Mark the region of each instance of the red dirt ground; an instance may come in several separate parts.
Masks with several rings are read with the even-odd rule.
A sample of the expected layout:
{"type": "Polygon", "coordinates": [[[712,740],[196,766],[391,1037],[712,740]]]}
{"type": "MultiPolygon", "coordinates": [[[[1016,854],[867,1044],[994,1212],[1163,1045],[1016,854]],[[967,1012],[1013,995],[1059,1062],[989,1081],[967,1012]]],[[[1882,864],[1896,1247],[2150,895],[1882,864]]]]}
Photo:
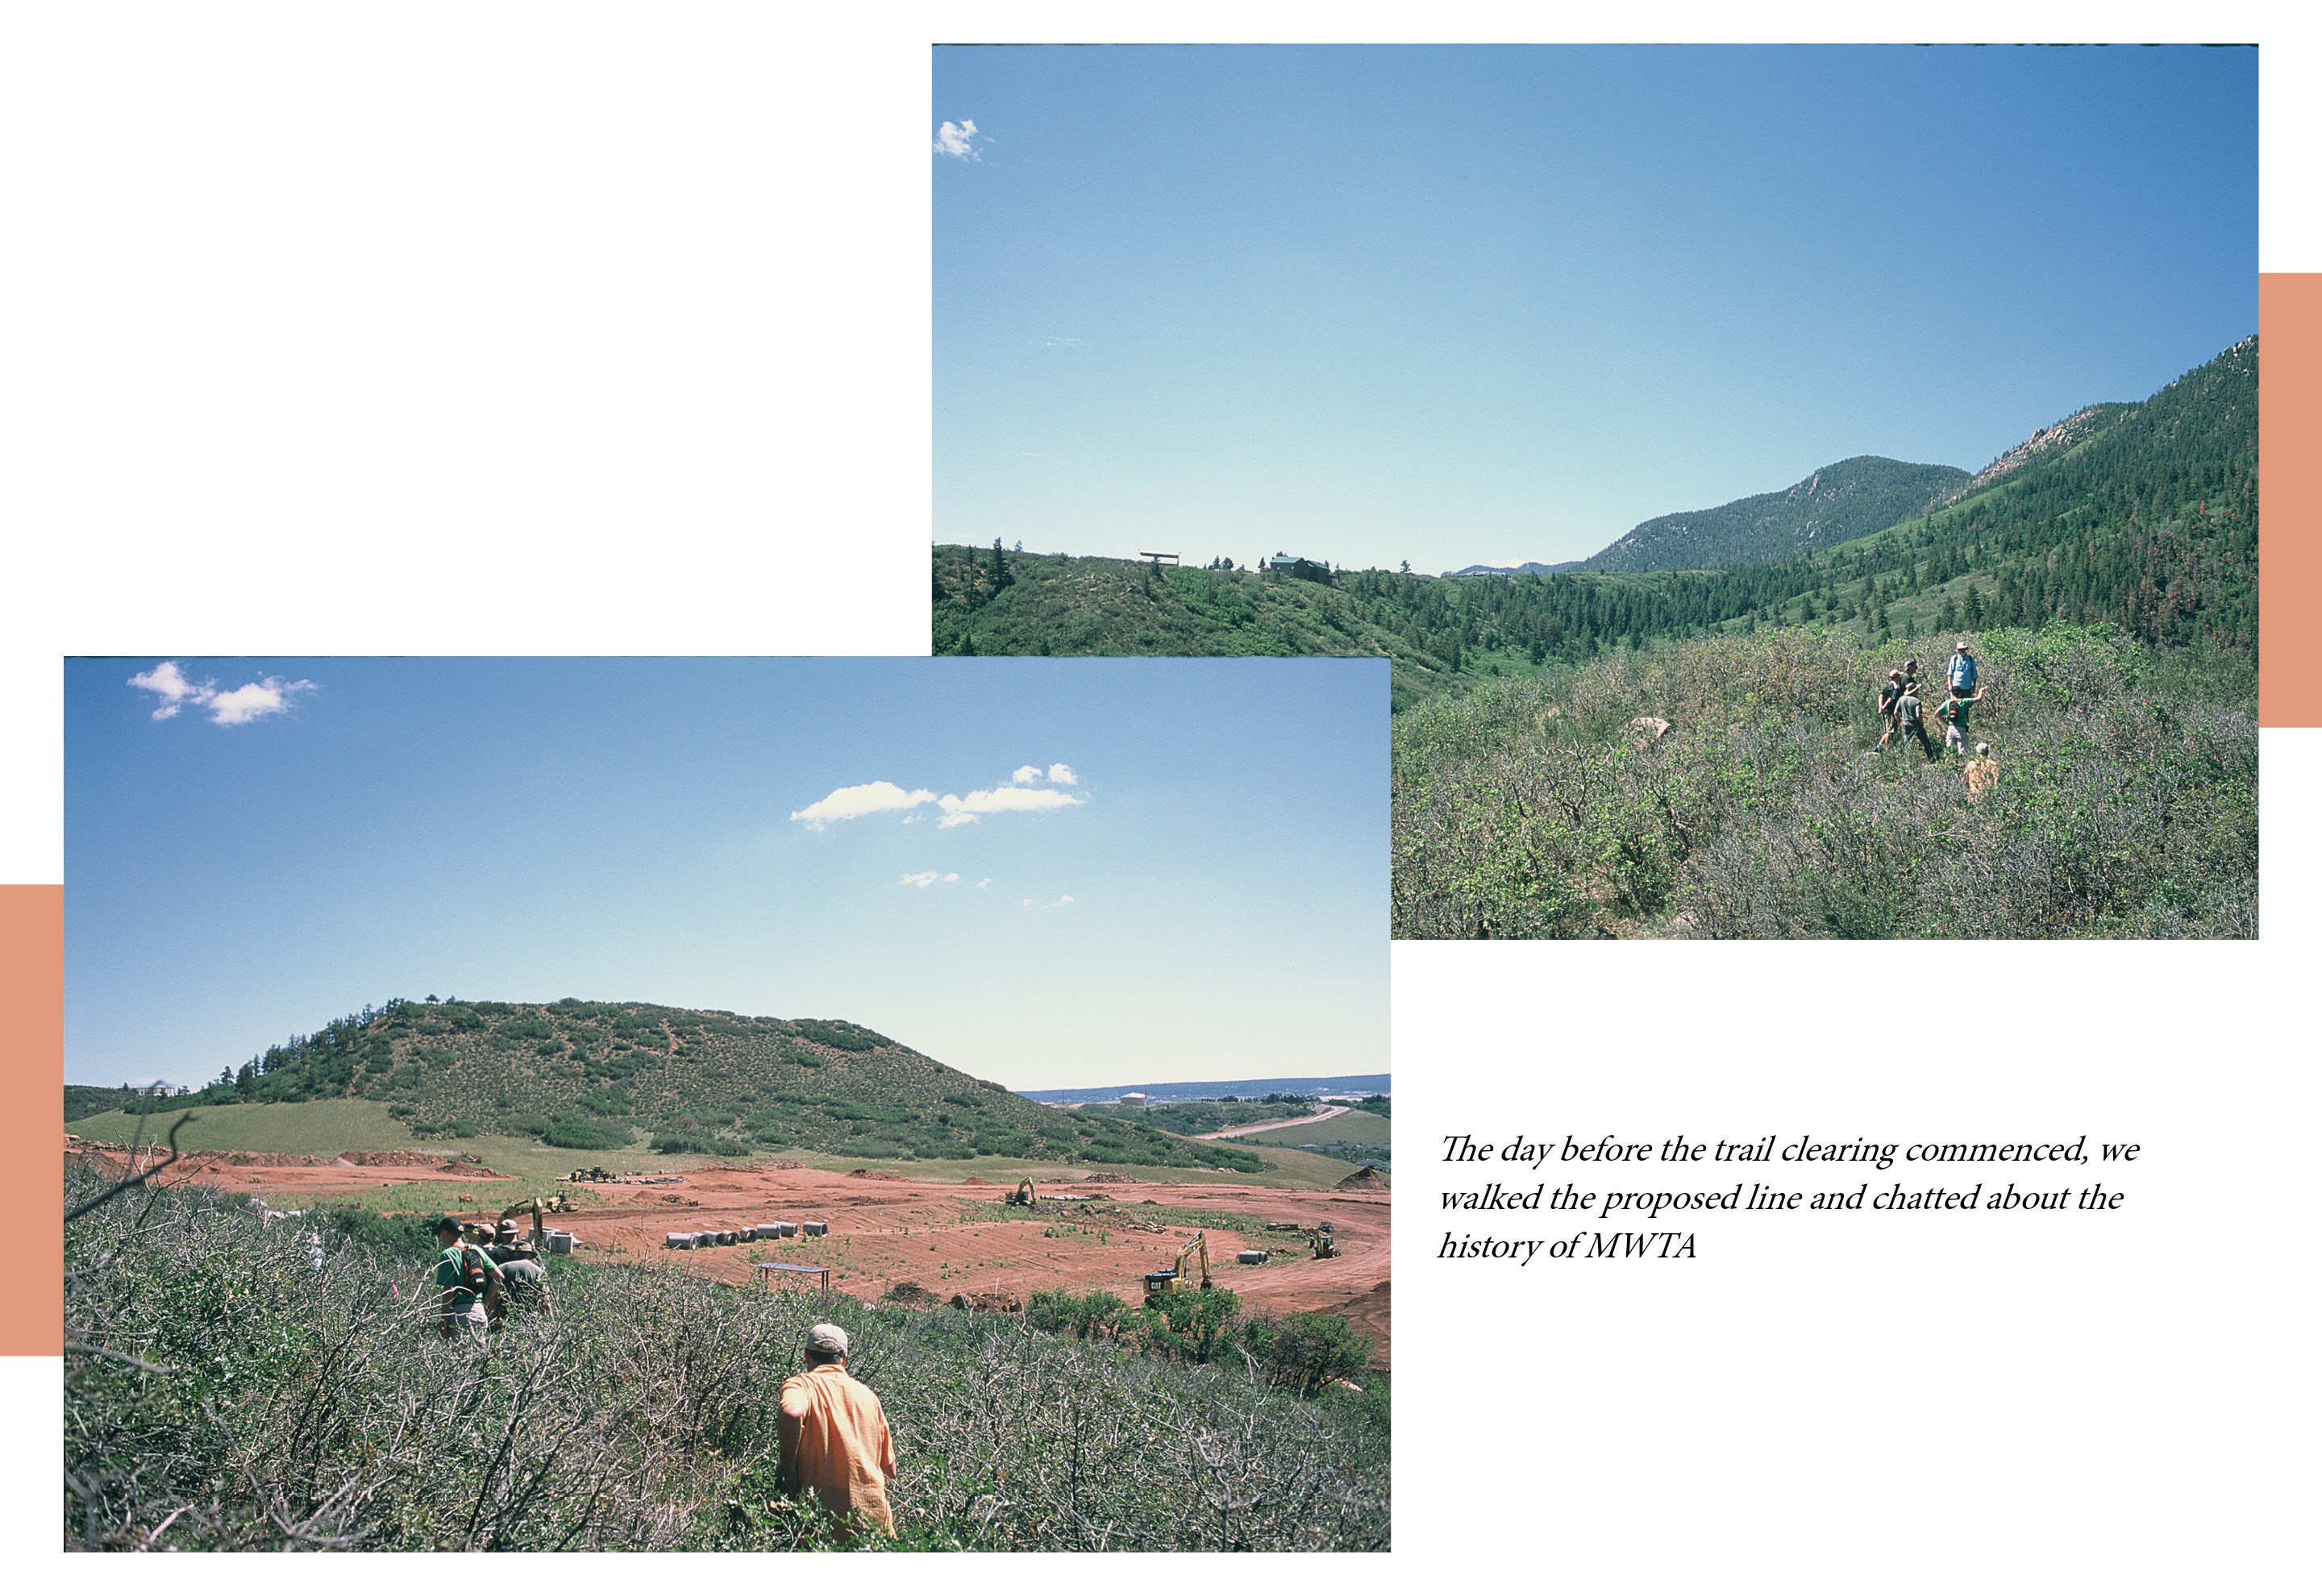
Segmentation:
{"type": "MultiPolygon", "coordinates": [[[[836,1288],[869,1300],[905,1281],[947,1299],[956,1291],[1108,1290],[1134,1302],[1145,1272],[1167,1265],[1192,1228],[1172,1223],[1158,1235],[1131,1227],[1143,1206],[1226,1211],[1307,1226],[1332,1222],[1340,1255],[1322,1262],[1301,1256],[1246,1267],[1232,1261],[1239,1248],[1279,1246],[1260,1228],[1244,1236],[1212,1229],[1208,1239],[1213,1277],[1256,1309],[1326,1311],[1352,1321],[1373,1339],[1375,1367],[1390,1367],[1390,1199],[1387,1191],[1291,1191],[1218,1182],[1182,1183],[1115,1176],[1042,1187],[1092,1199],[1025,1216],[962,1221],[969,1206],[995,1204],[1004,1191],[993,1184],[853,1176],[800,1168],[709,1166],[672,1185],[593,1184],[573,1188],[584,1206],[553,1221],[575,1234],[580,1256],[643,1261],[735,1283],[753,1282],[756,1260],[832,1265],[836,1288]],[[739,1227],[775,1220],[827,1220],[830,1236],[687,1251],[664,1248],[667,1232],[739,1227]]],[[[314,1198],[377,1190],[382,1174],[439,1181],[449,1178],[434,1159],[430,1167],[235,1162],[235,1154],[188,1156],[168,1175],[271,1197],[314,1198]]]]}

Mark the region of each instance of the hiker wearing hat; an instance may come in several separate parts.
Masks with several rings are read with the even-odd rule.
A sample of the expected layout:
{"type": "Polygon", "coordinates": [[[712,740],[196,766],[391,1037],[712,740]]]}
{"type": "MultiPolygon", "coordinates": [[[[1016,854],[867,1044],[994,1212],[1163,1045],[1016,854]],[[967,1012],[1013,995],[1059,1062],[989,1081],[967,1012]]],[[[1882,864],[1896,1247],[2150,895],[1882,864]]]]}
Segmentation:
{"type": "Polygon", "coordinates": [[[778,1477],[785,1495],[797,1496],[809,1489],[824,1509],[844,1518],[861,1513],[891,1538],[896,1534],[886,1489],[899,1473],[891,1434],[878,1395],[846,1372],[849,1338],[842,1327],[820,1322],[807,1331],[804,1371],[788,1379],[781,1388],[778,1477]]]}
{"type": "Polygon", "coordinates": [[[1968,751],[1967,728],[1973,706],[1980,702],[1983,695],[1979,690],[1970,696],[1963,696],[1965,690],[1954,682],[1946,699],[1935,712],[1945,725],[1944,752],[1956,747],[1964,756],[1968,751]]]}
{"type": "Polygon", "coordinates": [[[1947,683],[1959,696],[1965,697],[1975,694],[1979,674],[1979,664],[1966,639],[1960,639],[1947,669],[1947,683]]]}
{"type": "Polygon", "coordinates": [[[1902,694],[1896,702],[1896,727],[1906,739],[1915,739],[1929,762],[1933,763],[1940,755],[1931,742],[1922,718],[1922,706],[1915,683],[1906,681],[1902,694]]]}

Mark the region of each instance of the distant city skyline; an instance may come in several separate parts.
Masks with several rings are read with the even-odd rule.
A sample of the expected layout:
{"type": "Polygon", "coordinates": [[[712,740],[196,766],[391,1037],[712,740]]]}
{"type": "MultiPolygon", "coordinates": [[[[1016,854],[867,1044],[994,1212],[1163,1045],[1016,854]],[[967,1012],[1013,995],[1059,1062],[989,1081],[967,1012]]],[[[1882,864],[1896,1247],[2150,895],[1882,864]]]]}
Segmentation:
{"type": "Polygon", "coordinates": [[[935,541],[1131,557],[1145,547],[1248,564],[1279,551],[1342,564],[1432,570],[1585,559],[1643,520],[1787,488],[1824,466],[1862,453],[1974,470],[2090,402],[2141,399],[2256,330],[2256,51],[2189,47],[1375,47],[938,48],[931,121],[935,217],[935,541]]]}
{"type": "Polygon", "coordinates": [[[1386,663],[1344,661],[174,659],[69,660],[66,669],[66,1081],[82,1084],[205,1083],[286,1037],[393,998],[626,1000],[862,1023],[979,1078],[1034,1089],[1094,1081],[1361,1073],[1386,1069],[1386,663]]]}

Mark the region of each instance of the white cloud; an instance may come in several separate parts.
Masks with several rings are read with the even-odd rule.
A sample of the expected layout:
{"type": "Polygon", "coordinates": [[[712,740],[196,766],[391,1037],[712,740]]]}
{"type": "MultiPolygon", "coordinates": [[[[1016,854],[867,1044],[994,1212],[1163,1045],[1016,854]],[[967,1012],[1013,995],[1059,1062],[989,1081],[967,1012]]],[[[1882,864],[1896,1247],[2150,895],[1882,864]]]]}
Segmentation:
{"type": "Polygon", "coordinates": [[[940,879],[938,872],[932,871],[904,874],[899,880],[899,884],[924,889],[933,884],[940,879]]]}
{"type": "Polygon", "coordinates": [[[159,694],[164,702],[151,713],[154,720],[164,720],[175,716],[182,706],[182,701],[201,690],[185,679],[176,661],[165,661],[150,671],[138,674],[130,678],[127,685],[159,694]]]}
{"type": "Polygon", "coordinates": [[[791,819],[803,822],[810,830],[820,831],[830,824],[891,810],[904,809],[936,801],[936,795],[925,789],[908,791],[891,782],[882,780],[836,789],[822,799],[790,815],[791,819]]]}
{"type": "Polygon", "coordinates": [[[1081,804],[1083,799],[1051,789],[1011,786],[970,791],[964,798],[947,794],[936,801],[944,813],[937,825],[944,828],[977,822],[983,816],[1014,811],[1033,811],[1052,809],[1081,804]]]}
{"type": "Polygon", "coordinates": [[[932,148],[936,151],[964,161],[980,160],[980,154],[972,145],[971,141],[977,135],[978,130],[973,119],[964,119],[960,123],[946,121],[941,123],[932,148]]]}
{"type": "Polygon", "coordinates": [[[1041,778],[1042,772],[1039,767],[1028,764],[1020,767],[1011,773],[1010,781],[1021,785],[1038,781],[1041,778]]]}
{"type": "Polygon", "coordinates": [[[992,884],[992,880],[989,877],[979,880],[976,884],[980,889],[988,889],[992,884]]]}
{"type": "Polygon", "coordinates": [[[1047,774],[1049,781],[1062,785],[1074,786],[1078,784],[1076,775],[1067,764],[1056,763],[1049,767],[1047,774]]]}
{"type": "Polygon", "coordinates": [[[164,661],[152,670],[129,678],[128,686],[157,694],[162,701],[151,715],[156,721],[173,718],[187,702],[209,710],[214,724],[223,726],[241,725],[290,709],[300,693],[315,690],[315,684],[306,679],[290,680],[270,676],[221,692],[213,679],[197,683],[185,677],[176,661],[164,661]]]}
{"type": "Polygon", "coordinates": [[[1029,898],[1022,899],[1022,906],[1027,908],[1041,907],[1048,909],[1060,908],[1073,904],[1076,899],[1069,893],[1061,895],[1055,902],[1045,905],[1038,905],[1035,899],[1029,898]]]}

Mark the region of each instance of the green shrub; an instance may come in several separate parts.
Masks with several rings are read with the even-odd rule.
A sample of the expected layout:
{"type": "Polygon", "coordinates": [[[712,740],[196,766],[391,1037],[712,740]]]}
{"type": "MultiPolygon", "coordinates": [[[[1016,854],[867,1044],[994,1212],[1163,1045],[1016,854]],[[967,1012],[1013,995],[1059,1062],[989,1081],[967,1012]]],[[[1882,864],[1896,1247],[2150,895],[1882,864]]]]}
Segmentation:
{"type": "Polygon", "coordinates": [[[1346,1320],[1324,1313],[1296,1311],[1276,1318],[1257,1318],[1243,1326],[1243,1341],[1276,1380],[1294,1388],[1303,1396],[1312,1396],[1336,1381],[1350,1378],[1367,1368],[1372,1350],[1368,1338],[1346,1320]]]}
{"type": "Polygon", "coordinates": [[[552,1123],[543,1138],[549,1145],[582,1150],[611,1150],[627,1147],[631,1138],[629,1129],[623,1126],[587,1119],[563,1118],[552,1123]]]}

